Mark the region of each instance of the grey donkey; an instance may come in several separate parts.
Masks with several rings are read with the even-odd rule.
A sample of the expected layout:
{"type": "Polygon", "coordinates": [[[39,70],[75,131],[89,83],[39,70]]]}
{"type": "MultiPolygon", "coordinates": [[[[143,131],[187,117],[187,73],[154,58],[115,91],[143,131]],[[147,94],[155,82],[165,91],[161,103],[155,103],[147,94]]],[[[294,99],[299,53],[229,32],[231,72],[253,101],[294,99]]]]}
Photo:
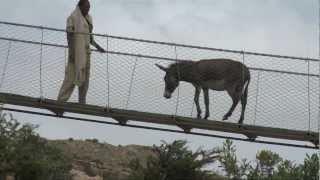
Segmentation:
{"type": "Polygon", "coordinates": [[[226,90],[232,99],[232,105],[227,113],[224,115],[223,120],[227,120],[231,116],[240,99],[242,104],[241,115],[238,123],[242,124],[244,119],[244,115],[247,102],[248,92],[248,88],[250,81],[250,71],[245,65],[240,62],[229,59],[204,59],[206,60],[194,61],[180,61],[180,62],[171,64],[169,67],[164,67],[158,64],[155,65],[166,73],[164,78],[165,84],[164,97],[170,99],[172,94],[178,86],[180,81],[184,81],[192,84],[195,88],[194,102],[195,102],[197,110],[197,118],[201,119],[201,109],[199,103],[199,96],[202,88],[204,95],[204,99],[206,111],[204,119],[206,119],[210,116],[209,107],[209,95],[208,90],[210,89],[218,91],[222,91],[226,90]]]}

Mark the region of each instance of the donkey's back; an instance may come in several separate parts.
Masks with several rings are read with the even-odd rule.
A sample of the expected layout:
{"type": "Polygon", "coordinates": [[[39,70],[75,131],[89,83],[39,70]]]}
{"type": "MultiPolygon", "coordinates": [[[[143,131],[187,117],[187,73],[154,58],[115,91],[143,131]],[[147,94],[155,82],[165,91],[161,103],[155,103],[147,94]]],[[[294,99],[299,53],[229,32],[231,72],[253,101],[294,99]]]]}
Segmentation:
{"type": "MultiPolygon", "coordinates": [[[[229,92],[238,89],[242,89],[245,83],[248,83],[250,80],[250,74],[249,70],[245,65],[240,62],[229,59],[206,59],[198,61],[193,63],[193,69],[192,78],[185,78],[184,80],[189,82],[193,84],[199,85],[200,87],[220,91],[229,90],[229,92]]],[[[181,74],[189,74],[185,72],[181,74]]],[[[184,71],[183,69],[180,70],[184,71]]]]}
{"type": "Polygon", "coordinates": [[[249,70],[245,65],[240,62],[229,59],[205,59],[207,60],[202,60],[195,62],[196,67],[201,83],[209,83],[213,84],[217,83],[218,85],[221,84],[225,84],[223,89],[217,88],[212,88],[208,87],[211,89],[218,90],[225,90],[225,87],[226,89],[228,85],[235,84],[239,84],[238,83],[243,85],[246,81],[250,80],[250,74],[249,70]]]}

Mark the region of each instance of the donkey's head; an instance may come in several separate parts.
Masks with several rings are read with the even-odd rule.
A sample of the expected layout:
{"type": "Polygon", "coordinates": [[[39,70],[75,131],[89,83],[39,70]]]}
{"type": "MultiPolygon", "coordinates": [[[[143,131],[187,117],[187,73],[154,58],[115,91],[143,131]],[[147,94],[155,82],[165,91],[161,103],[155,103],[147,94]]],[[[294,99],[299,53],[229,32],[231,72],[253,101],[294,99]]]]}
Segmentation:
{"type": "Polygon", "coordinates": [[[165,83],[165,86],[164,97],[170,99],[172,94],[178,86],[179,85],[179,81],[177,69],[175,64],[171,65],[167,68],[162,66],[158,64],[156,64],[157,67],[166,72],[164,79],[165,83]]]}

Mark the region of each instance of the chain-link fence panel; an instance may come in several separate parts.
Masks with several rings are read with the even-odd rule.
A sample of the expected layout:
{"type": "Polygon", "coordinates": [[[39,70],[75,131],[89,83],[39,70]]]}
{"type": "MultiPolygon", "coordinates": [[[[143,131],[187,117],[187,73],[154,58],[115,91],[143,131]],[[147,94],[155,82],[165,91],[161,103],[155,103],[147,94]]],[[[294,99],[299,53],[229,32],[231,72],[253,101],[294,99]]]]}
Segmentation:
{"type": "MultiPolygon", "coordinates": [[[[191,82],[185,79],[186,74],[194,71],[195,63],[201,60],[212,59],[219,61],[226,59],[231,59],[248,67],[250,72],[250,83],[248,87],[248,95],[244,124],[308,131],[317,131],[319,126],[320,61],[318,59],[291,57],[248,52],[218,49],[136,39],[104,35],[94,35],[94,39],[107,50],[107,53],[92,51],[90,62],[91,67],[89,88],[86,103],[99,106],[130,110],[149,113],[154,113],[197,118],[197,109],[194,99],[198,82],[191,82]],[[165,77],[167,73],[155,65],[157,64],[164,68],[176,66],[175,76],[180,82],[170,98],[165,98],[165,77]],[[193,65],[186,67],[188,63],[193,65]]],[[[9,23],[0,23],[0,64],[1,84],[0,92],[34,97],[56,99],[65,76],[65,68],[68,62],[68,53],[66,37],[66,33],[62,30],[9,23]]],[[[208,119],[221,121],[229,110],[233,102],[222,81],[215,81],[215,86],[219,86],[221,91],[209,90],[209,107],[210,115],[208,119]]],[[[242,108],[241,99],[227,122],[237,123],[240,117],[242,108]]],[[[231,77],[241,79],[245,85],[245,68],[224,73],[231,77]]],[[[206,112],[205,99],[202,88],[198,101],[204,118],[206,112]]],[[[76,87],[69,101],[78,102],[78,90],[76,87]]]]}

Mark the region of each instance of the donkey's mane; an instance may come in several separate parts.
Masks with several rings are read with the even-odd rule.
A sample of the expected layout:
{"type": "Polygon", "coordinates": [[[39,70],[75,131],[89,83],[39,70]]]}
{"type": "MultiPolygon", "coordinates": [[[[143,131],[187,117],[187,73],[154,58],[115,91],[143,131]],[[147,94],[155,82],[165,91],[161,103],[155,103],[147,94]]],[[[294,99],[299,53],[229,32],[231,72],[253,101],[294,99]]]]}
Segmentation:
{"type": "Polygon", "coordinates": [[[182,67],[189,66],[193,64],[194,62],[195,61],[187,60],[181,60],[181,61],[174,63],[173,63],[168,67],[171,68],[176,68],[177,66],[182,67]]]}

